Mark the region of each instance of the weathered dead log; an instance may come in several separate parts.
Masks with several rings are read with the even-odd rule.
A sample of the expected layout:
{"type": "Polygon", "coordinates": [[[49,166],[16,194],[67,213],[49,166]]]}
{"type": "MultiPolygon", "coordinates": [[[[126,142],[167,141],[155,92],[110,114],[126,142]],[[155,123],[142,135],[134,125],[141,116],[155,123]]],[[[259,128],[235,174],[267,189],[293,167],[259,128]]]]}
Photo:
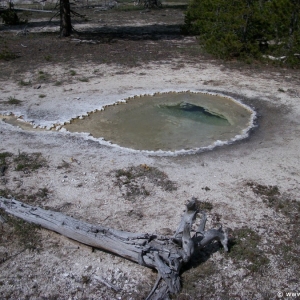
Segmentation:
{"type": "Polygon", "coordinates": [[[35,9],[30,9],[22,8],[14,7],[14,10],[17,11],[22,11],[20,12],[25,11],[31,12],[46,13],[50,13],[54,12],[51,10],[35,9]]]}
{"type": "Polygon", "coordinates": [[[43,209],[25,204],[14,199],[7,199],[0,196],[0,208],[4,209],[6,212],[29,222],[37,224],[45,228],[59,233],[84,244],[111,252],[147,267],[156,269],[158,272],[158,278],[154,287],[146,299],[165,299],[168,294],[178,294],[181,288],[179,271],[180,272],[182,266],[188,262],[193,254],[195,249],[203,248],[214,240],[220,241],[227,252],[227,234],[221,229],[212,229],[205,231],[206,216],[204,212],[199,227],[193,232],[192,227],[198,213],[196,199],[193,199],[187,203],[187,208],[175,233],[174,236],[167,236],[144,233],[135,233],[117,230],[99,225],[95,225],[74,219],[61,213],[43,209]]]}

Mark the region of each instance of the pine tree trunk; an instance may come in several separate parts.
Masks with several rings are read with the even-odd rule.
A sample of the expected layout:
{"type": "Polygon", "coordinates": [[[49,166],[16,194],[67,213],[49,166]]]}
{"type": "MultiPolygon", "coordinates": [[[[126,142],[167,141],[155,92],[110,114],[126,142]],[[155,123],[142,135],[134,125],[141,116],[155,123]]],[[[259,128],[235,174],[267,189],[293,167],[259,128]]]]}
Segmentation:
{"type": "Polygon", "coordinates": [[[70,36],[71,32],[72,34],[71,16],[70,5],[69,0],[60,0],[60,33],[62,37],[65,37],[70,36]]]}

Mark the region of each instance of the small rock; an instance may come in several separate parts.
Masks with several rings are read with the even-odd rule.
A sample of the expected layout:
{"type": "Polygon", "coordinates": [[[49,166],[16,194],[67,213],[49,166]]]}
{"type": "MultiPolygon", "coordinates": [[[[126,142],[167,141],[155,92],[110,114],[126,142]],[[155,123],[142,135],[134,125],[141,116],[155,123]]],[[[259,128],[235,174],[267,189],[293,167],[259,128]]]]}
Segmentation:
{"type": "Polygon", "coordinates": [[[38,286],[36,282],[32,285],[33,290],[34,288],[35,290],[38,286]]]}
{"type": "Polygon", "coordinates": [[[93,268],[92,267],[90,264],[89,266],[85,266],[85,270],[87,271],[89,271],[93,268]]]}
{"type": "Polygon", "coordinates": [[[208,191],[212,190],[210,188],[206,186],[207,187],[202,188],[202,190],[208,191]]]}
{"type": "Polygon", "coordinates": [[[5,172],[7,168],[5,165],[4,165],[0,167],[0,175],[3,176],[5,175],[5,172]]]}

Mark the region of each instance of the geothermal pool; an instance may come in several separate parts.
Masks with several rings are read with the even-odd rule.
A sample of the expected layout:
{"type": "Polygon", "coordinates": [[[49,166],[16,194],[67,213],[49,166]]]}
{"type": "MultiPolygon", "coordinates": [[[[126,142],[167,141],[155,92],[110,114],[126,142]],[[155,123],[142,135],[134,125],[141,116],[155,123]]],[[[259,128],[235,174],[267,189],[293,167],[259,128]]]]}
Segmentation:
{"type": "Polygon", "coordinates": [[[206,149],[211,149],[217,145],[222,145],[247,137],[249,129],[253,127],[254,111],[247,106],[229,97],[204,93],[182,92],[170,92],[151,95],[136,96],[115,104],[106,106],[103,110],[96,111],[83,118],[76,118],[63,127],[70,132],[84,132],[115,145],[136,150],[159,151],[175,152],[206,149]]]}

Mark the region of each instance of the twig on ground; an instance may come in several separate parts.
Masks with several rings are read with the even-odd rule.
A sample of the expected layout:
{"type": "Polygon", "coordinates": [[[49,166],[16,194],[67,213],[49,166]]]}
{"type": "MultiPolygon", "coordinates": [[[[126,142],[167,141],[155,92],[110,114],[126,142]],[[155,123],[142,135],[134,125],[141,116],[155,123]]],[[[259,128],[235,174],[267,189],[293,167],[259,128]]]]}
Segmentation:
{"type": "Polygon", "coordinates": [[[108,287],[112,289],[117,292],[120,292],[121,290],[122,289],[113,284],[103,279],[102,277],[98,276],[95,275],[94,278],[95,279],[106,285],[108,287]]]}

